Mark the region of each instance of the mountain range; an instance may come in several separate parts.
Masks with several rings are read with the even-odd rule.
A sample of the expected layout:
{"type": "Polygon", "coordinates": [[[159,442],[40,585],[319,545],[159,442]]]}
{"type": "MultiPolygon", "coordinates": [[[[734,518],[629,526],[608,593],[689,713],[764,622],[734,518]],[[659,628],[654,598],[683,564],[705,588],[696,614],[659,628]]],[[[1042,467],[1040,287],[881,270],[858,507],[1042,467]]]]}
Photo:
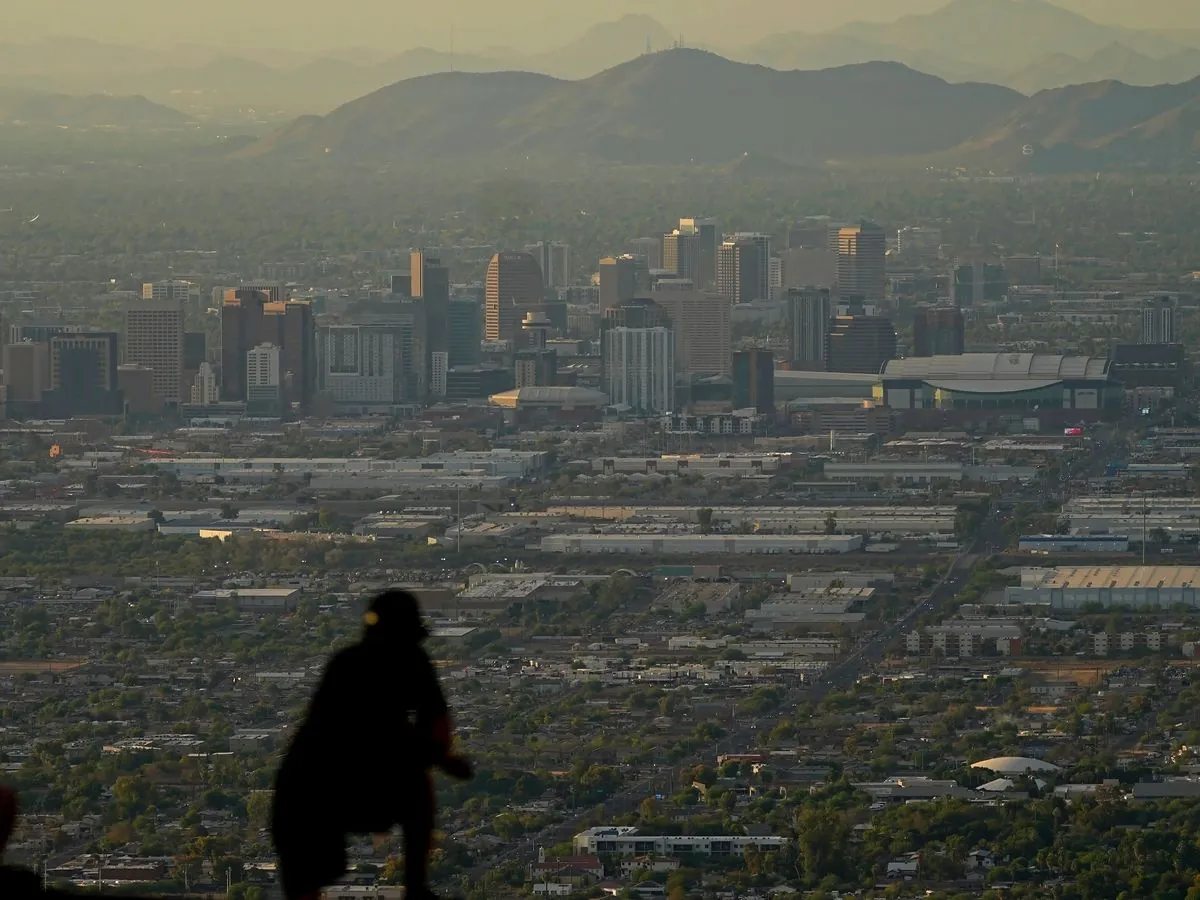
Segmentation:
{"type": "MultiPolygon", "coordinates": [[[[570,80],[587,78],[651,50],[670,48],[677,39],[664,25],[647,15],[632,15],[594,25],[569,44],[550,52],[524,53],[502,47],[467,53],[421,46],[388,56],[359,48],[306,57],[268,50],[252,58],[208,51],[201,47],[129,48],[77,40],[30,45],[0,44],[0,80],[49,91],[79,93],[139,94],[198,116],[280,119],[302,114],[322,113],[394,82],[440,72],[526,71],[570,80]]],[[[1179,83],[1200,75],[1200,32],[1135,30],[1101,24],[1042,0],[953,0],[929,14],[906,16],[889,23],[851,23],[823,34],[784,30],[749,44],[705,48],[734,60],[782,69],[814,70],[875,61],[895,62],[955,82],[983,81],[1007,86],[1028,94],[1065,85],[1112,79],[1134,84],[1179,83]]]]}
{"type": "Polygon", "coordinates": [[[29,125],[83,127],[166,127],[182,125],[187,118],[178,110],[154,103],[141,96],[120,96],[98,95],[75,96],[13,88],[0,88],[0,125],[29,125]]]}
{"type": "Polygon", "coordinates": [[[642,56],[587,79],[568,81],[534,73],[447,73],[418,77],[386,87],[322,116],[304,116],[238,151],[240,157],[273,160],[325,160],[330,164],[542,165],[548,168],[592,164],[717,165],[751,158],[756,166],[806,166],[902,159],[929,164],[980,165],[1006,170],[1195,166],[1200,102],[1200,79],[1177,85],[1136,87],[1110,81],[1043,91],[1030,98],[1010,88],[982,83],[951,83],[895,63],[874,62],[814,71],[783,71],[732,61],[701,50],[676,49],[642,56]]]}

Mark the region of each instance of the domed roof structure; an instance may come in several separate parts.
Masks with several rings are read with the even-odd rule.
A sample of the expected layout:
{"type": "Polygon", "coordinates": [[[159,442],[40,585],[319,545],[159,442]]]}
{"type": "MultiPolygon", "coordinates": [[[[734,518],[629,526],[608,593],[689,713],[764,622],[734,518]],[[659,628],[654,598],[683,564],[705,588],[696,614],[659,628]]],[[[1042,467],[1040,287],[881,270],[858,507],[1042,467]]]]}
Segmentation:
{"type": "Polygon", "coordinates": [[[1060,767],[1046,761],[1034,758],[1003,756],[984,760],[971,764],[971,768],[985,770],[1004,775],[1021,775],[1033,772],[1040,773],[1053,773],[1061,771],[1060,767]]]}

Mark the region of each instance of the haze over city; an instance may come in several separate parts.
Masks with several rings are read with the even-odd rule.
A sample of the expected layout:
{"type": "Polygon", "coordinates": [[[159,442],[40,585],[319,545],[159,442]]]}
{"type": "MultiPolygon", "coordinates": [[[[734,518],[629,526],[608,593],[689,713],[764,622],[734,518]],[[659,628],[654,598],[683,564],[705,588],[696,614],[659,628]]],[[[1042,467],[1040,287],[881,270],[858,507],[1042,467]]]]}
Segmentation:
{"type": "MultiPolygon", "coordinates": [[[[540,52],[566,42],[591,25],[627,14],[649,15],[689,42],[722,48],[788,30],[819,32],[855,21],[885,22],[910,13],[929,13],[943,4],[938,0],[867,0],[849,5],[812,0],[651,0],[642,3],[631,0],[518,0],[502,4],[478,0],[348,0],[336,3],[325,0],[209,0],[203,4],[176,0],[9,0],[4,9],[4,43],[63,36],[148,45],[179,43],[286,51],[327,51],[360,46],[396,52],[416,46],[449,47],[451,27],[461,50],[480,51],[502,45],[523,52],[540,52]]],[[[1200,28],[1200,6],[1187,0],[1064,0],[1058,5],[1106,24],[1149,29],[1200,28]]]]}
{"type": "Polygon", "coordinates": [[[1178,0],[654,0],[429,0],[0,0],[0,899],[5,900],[608,900],[1200,900],[1200,4],[1178,0]]]}

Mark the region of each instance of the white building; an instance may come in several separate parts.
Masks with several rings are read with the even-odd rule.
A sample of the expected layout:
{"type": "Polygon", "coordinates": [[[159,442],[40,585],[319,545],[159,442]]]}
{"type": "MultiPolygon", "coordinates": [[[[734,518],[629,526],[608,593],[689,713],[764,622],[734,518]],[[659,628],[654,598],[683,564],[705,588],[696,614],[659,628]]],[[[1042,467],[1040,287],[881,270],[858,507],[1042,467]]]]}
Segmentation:
{"type": "Polygon", "coordinates": [[[575,853],[602,856],[728,856],[744,854],[747,848],[773,849],[785,846],[788,838],[777,836],[716,835],[665,836],[641,833],[635,826],[602,826],[588,829],[575,835],[573,843],[575,853]]]}
{"type": "Polygon", "coordinates": [[[198,405],[210,405],[220,402],[220,392],[218,380],[213,366],[207,362],[202,362],[190,390],[190,403],[198,405]]]}
{"type": "Polygon", "coordinates": [[[608,329],[603,342],[604,391],[612,404],[626,406],[643,414],[658,414],[670,412],[674,407],[675,341],[673,329],[665,327],[631,328],[622,326],[608,329]]]}
{"type": "Polygon", "coordinates": [[[248,405],[278,407],[282,399],[281,352],[279,347],[269,343],[260,345],[247,352],[246,397],[248,405]]]}
{"type": "Polygon", "coordinates": [[[542,539],[540,547],[541,552],[589,554],[711,555],[716,554],[766,554],[771,555],[844,553],[862,549],[864,541],[862,535],[826,535],[820,534],[798,535],[707,535],[691,533],[671,534],[650,534],[635,532],[623,534],[594,534],[586,533],[550,535],[542,539]]]}
{"type": "Polygon", "coordinates": [[[447,374],[449,365],[448,361],[449,355],[447,351],[436,351],[431,354],[430,373],[430,394],[435,397],[445,397],[447,388],[447,374]]]}

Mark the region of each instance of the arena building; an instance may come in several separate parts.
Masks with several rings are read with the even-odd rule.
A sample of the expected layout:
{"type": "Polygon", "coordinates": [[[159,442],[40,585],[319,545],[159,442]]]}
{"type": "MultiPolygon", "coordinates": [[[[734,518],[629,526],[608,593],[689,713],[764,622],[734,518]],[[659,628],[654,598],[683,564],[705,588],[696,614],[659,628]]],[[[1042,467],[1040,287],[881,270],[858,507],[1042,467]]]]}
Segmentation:
{"type": "Polygon", "coordinates": [[[1024,353],[970,353],[894,360],[888,362],[875,388],[875,399],[893,409],[907,423],[925,421],[968,420],[1010,415],[1064,421],[1092,420],[1119,413],[1123,401],[1121,386],[1110,378],[1107,358],[1024,353]]]}

